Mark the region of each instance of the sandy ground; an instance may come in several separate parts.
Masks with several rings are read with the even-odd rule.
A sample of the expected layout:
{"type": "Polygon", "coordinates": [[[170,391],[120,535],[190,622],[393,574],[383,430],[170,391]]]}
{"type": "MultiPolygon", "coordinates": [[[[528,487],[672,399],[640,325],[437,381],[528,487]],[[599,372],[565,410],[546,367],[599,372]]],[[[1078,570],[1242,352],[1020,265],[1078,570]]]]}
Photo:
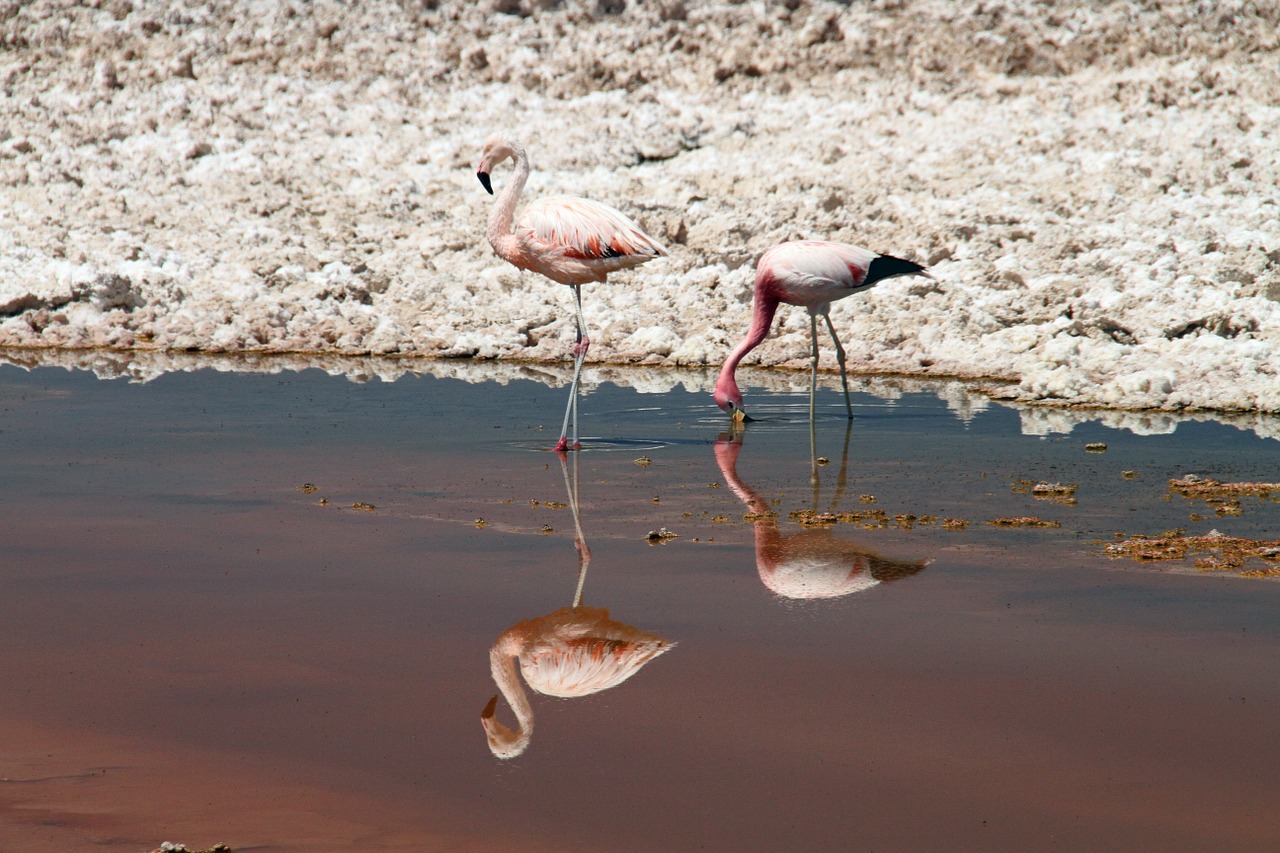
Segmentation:
{"type": "MultiPolygon", "coordinates": [[[[1280,410],[1280,2],[1159,3],[903,0],[850,4],[507,0],[480,3],[96,2],[7,2],[0,16],[0,346],[439,356],[561,361],[572,336],[569,290],[499,262],[483,238],[490,201],[473,175],[480,142],[496,128],[520,134],[535,163],[527,194],[577,193],[617,205],[673,249],[670,256],[586,291],[594,360],[653,365],[717,365],[748,324],[753,260],[773,243],[796,237],[838,239],[929,263],[939,280],[898,279],[838,304],[833,317],[859,370],[1013,380],[989,389],[1003,398],[1118,408],[1280,410]]],[[[800,365],[808,352],[808,318],[792,310],[748,363],[800,365]]]]}

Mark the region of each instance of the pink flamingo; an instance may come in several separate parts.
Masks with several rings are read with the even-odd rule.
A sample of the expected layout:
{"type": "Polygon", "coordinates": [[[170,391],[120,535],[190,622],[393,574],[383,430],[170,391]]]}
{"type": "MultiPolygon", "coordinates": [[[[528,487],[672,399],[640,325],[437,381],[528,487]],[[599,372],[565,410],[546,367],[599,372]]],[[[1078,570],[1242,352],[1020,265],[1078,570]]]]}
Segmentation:
{"type": "Polygon", "coordinates": [[[666,249],[617,209],[587,199],[565,196],[540,199],[527,205],[516,220],[515,209],[530,172],[529,159],[521,143],[499,132],[485,140],[476,174],[486,191],[493,194],[490,178],[491,169],[507,159],[515,159],[515,175],[496,200],[488,221],[487,238],[498,256],[522,270],[531,270],[573,288],[576,308],[575,366],[564,423],[556,450],[578,448],[577,391],[582,366],[590,344],[582,308],[580,286],[585,283],[606,281],[607,274],[639,265],[668,253],[666,249]],[[567,439],[572,415],[572,443],[567,439]]]}
{"type": "Polygon", "coordinates": [[[578,497],[578,474],[576,457],[571,480],[565,462],[565,451],[559,453],[575,527],[575,546],[578,553],[579,575],[573,603],[543,616],[522,620],[500,635],[489,651],[492,677],[516,717],[515,729],[496,720],[497,694],[482,709],[481,720],[491,752],[500,759],[514,758],[526,750],[533,735],[534,713],[519,676],[536,692],[562,698],[585,696],[619,685],[637,673],[645,664],[669,650],[673,644],[651,633],[612,619],[607,609],[582,605],[582,595],[591,554],[580,521],[578,497]]]}
{"type": "Polygon", "coordinates": [[[779,244],[767,251],[757,264],[752,323],[747,335],[725,360],[713,394],[718,406],[738,421],[747,420],[742,396],[735,379],[736,368],[743,358],[766,338],[778,305],[782,303],[805,307],[810,315],[812,358],[810,413],[812,419],[818,362],[817,318],[822,315],[832,337],[840,370],[848,417],[853,417],[849,396],[845,354],[829,316],[831,302],[870,288],[880,281],[891,277],[914,274],[933,277],[923,266],[914,262],[876,253],[853,245],[818,241],[796,241],[779,244]]]}

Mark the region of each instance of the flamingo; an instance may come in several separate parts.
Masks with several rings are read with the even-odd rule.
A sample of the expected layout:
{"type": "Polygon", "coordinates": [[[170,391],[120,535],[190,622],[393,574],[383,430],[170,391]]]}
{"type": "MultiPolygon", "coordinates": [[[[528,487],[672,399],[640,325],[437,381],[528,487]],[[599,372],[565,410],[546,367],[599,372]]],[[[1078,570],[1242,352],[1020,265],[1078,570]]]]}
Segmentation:
{"type": "MultiPolygon", "coordinates": [[[[883,583],[895,581],[918,573],[928,565],[929,560],[907,561],[884,556],[864,544],[835,536],[830,528],[821,528],[784,535],[779,530],[776,515],[762,496],[742,481],[736,470],[736,463],[743,444],[743,431],[738,429],[718,437],[714,449],[717,464],[725,481],[754,517],[756,562],[760,580],[772,592],[782,598],[807,600],[836,598],[866,590],[883,583]]],[[[844,487],[849,434],[847,430],[836,494],[831,507],[838,503],[844,487]]],[[[813,503],[817,509],[819,486],[815,473],[813,503]]]]}
{"type": "Polygon", "coordinates": [[[540,617],[523,620],[502,633],[489,651],[492,677],[516,717],[516,727],[512,729],[496,719],[497,694],[482,709],[481,720],[491,752],[500,759],[514,758],[526,750],[533,734],[534,712],[518,675],[538,693],[564,698],[589,695],[622,684],[652,659],[668,651],[673,645],[658,636],[612,619],[607,609],[582,605],[582,594],[590,558],[578,511],[577,464],[575,457],[572,485],[565,464],[565,451],[559,451],[576,531],[575,540],[579,566],[578,585],[571,605],[540,617]]]}
{"type": "Polygon", "coordinates": [[[873,252],[853,245],[821,241],[794,241],[780,244],[767,251],[757,263],[752,322],[748,334],[728,356],[719,375],[714,393],[717,405],[737,421],[747,420],[742,395],[735,378],[736,368],[745,356],[766,338],[778,305],[782,303],[805,307],[809,313],[812,348],[810,415],[812,420],[818,362],[817,317],[823,317],[832,337],[840,370],[848,417],[853,417],[849,395],[845,354],[829,316],[831,302],[867,289],[886,278],[914,274],[934,278],[923,266],[914,262],[873,252]]]}
{"type": "Polygon", "coordinates": [[[563,196],[540,199],[528,204],[517,219],[514,212],[531,169],[525,148],[512,137],[496,132],[485,141],[476,174],[486,191],[493,195],[490,175],[493,168],[509,158],[515,161],[515,174],[497,198],[489,216],[487,238],[497,255],[521,270],[531,270],[573,288],[576,308],[575,363],[568,404],[557,450],[578,449],[577,396],[580,374],[590,343],[582,307],[580,286],[587,282],[604,282],[609,273],[630,268],[668,254],[666,249],[621,212],[609,206],[583,198],[563,196]],[[572,442],[567,438],[572,415],[572,442]]]}

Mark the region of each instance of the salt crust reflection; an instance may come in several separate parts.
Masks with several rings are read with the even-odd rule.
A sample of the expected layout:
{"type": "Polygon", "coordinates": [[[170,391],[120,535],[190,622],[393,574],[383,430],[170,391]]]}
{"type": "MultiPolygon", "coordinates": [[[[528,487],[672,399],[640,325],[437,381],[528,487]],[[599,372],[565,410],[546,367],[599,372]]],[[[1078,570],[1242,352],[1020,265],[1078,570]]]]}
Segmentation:
{"type": "Polygon", "coordinates": [[[571,469],[563,450],[559,455],[574,523],[579,572],[572,604],[540,617],[524,619],[502,633],[489,651],[492,677],[516,718],[514,729],[498,721],[496,714],[498,695],[493,696],[482,711],[481,720],[491,752],[499,758],[508,759],[521,755],[529,746],[534,730],[534,711],[520,679],[537,693],[562,698],[577,698],[615,687],[635,675],[644,665],[672,648],[673,644],[653,634],[612,619],[607,609],[586,606],[581,603],[591,552],[581,526],[578,497],[578,453],[573,454],[571,469]]]}
{"type": "MultiPolygon", "coordinates": [[[[737,472],[737,463],[745,441],[745,431],[740,428],[720,435],[714,446],[716,462],[728,486],[745,505],[755,530],[755,553],[758,574],[763,584],[780,598],[805,600],[837,598],[917,574],[928,565],[929,560],[906,560],[887,557],[865,544],[835,534],[832,527],[824,526],[784,535],[779,528],[777,516],[763,496],[744,482],[737,472]]],[[[852,425],[846,430],[840,468],[830,507],[833,512],[843,497],[846,483],[848,448],[852,425]]],[[[821,489],[819,465],[811,442],[812,510],[817,513],[821,489]]]]}
{"type": "MultiPolygon", "coordinates": [[[[568,385],[573,371],[567,365],[502,361],[351,356],[324,354],[254,354],[218,356],[160,351],[0,349],[0,363],[27,369],[50,367],[88,371],[103,379],[122,379],[145,383],[169,373],[206,370],[268,374],[317,370],[355,382],[380,380],[389,383],[410,375],[503,385],[516,381],[533,381],[556,389],[568,385]]],[[[1023,435],[1064,435],[1083,424],[1094,423],[1140,435],[1172,434],[1183,422],[1215,422],[1252,432],[1259,437],[1280,440],[1280,417],[1256,412],[1238,412],[1076,409],[1049,405],[1031,405],[990,397],[1001,389],[979,381],[854,374],[849,376],[851,392],[866,394],[890,403],[910,394],[929,394],[941,400],[959,421],[967,423],[994,405],[1018,409],[1023,435]]],[[[663,394],[681,388],[693,393],[706,395],[709,415],[716,410],[710,396],[717,372],[711,368],[681,369],[627,365],[591,364],[584,366],[581,379],[584,395],[606,382],[644,394],[663,394]]],[[[776,369],[742,368],[743,381],[754,389],[777,393],[799,393],[808,390],[808,371],[776,369]]]]}

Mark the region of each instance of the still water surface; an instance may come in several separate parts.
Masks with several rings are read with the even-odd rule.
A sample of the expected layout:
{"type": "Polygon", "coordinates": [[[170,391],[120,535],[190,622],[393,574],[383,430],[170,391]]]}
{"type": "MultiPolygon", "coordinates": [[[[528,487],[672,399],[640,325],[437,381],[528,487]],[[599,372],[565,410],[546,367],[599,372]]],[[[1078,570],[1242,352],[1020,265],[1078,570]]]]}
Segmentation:
{"type": "Polygon", "coordinates": [[[1233,516],[1170,492],[1168,479],[1193,472],[1223,480],[1279,480],[1280,444],[1216,423],[1185,423],[1173,434],[1145,437],[1086,423],[1065,437],[1022,436],[1017,411],[997,407],[960,420],[928,392],[888,401],[860,392],[850,430],[838,394],[822,392],[812,445],[804,395],[747,391],[759,421],[735,436],[704,393],[643,394],[606,384],[581,403],[587,450],[563,460],[552,452],[564,391],[533,382],[473,383],[420,375],[358,385],[316,370],[286,374],[178,373],[138,385],[65,370],[0,368],[0,850],[150,850],[164,840],[245,850],[675,851],[882,850],[1275,850],[1279,844],[1280,583],[1168,564],[1107,560],[1101,546],[1116,535],[1175,529],[1277,539],[1277,504],[1255,496],[1233,516]],[[1078,484],[1075,504],[1034,498],[1026,480],[1078,484]],[[1061,527],[1004,529],[985,523],[1000,516],[1037,516],[1061,527]],[[864,513],[834,525],[803,527],[792,513],[864,513]],[[665,528],[677,537],[653,545],[648,533],[665,528]]]}

